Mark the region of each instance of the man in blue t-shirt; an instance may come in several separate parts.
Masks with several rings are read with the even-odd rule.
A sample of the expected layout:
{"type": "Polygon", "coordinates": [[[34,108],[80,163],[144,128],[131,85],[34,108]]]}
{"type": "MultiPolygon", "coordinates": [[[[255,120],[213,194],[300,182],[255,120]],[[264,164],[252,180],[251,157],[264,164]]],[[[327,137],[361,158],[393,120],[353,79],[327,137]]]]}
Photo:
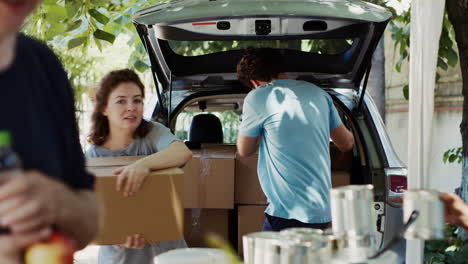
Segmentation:
{"type": "Polygon", "coordinates": [[[269,203],[265,212],[266,218],[263,228],[264,231],[278,231],[290,227],[308,227],[324,229],[328,227],[331,220],[329,194],[331,186],[331,176],[329,146],[331,138],[337,147],[344,152],[352,149],[354,142],[353,134],[343,125],[331,98],[324,90],[308,82],[288,79],[282,68],[284,64],[280,53],[273,49],[265,48],[261,49],[248,49],[236,68],[239,80],[253,89],[244,100],[242,120],[237,143],[239,154],[244,157],[255,153],[259,145],[258,172],[260,183],[269,203]]]}

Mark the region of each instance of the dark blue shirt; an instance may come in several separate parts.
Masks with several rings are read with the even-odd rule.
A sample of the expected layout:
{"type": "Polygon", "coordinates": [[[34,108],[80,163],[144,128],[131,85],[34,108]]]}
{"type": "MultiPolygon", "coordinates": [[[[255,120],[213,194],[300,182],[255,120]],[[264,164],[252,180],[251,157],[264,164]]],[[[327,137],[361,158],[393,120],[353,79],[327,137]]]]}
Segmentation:
{"type": "Polygon", "coordinates": [[[66,74],[59,60],[47,46],[21,34],[18,39],[15,59],[12,65],[6,70],[0,73],[0,130],[7,130],[11,132],[13,139],[13,150],[20,155],[24,169],[36,169],[64,183],[74,189],[92,189],[94,185],[94,177],[85,171],[83,153],[79,141],[78,131],[75,114],[73,93],[66,74]]]}

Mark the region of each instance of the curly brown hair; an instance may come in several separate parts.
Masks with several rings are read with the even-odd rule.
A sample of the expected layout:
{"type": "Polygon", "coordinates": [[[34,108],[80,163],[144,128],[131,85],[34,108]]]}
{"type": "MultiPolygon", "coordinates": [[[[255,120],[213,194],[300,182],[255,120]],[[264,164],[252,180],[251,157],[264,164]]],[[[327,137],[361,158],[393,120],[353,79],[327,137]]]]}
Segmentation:
{"type": "Polygon", "coordinates": [[[247,87],[254,88],[250,81],[251,80],[255,80],[268,82],[275,78],[277,78],[279,74],[284,72],[284,62],[282,54],[278,50],[271,48],[247,48],[245,52],[237,66],[237,75],[239,80],[247,87]]]}
{"type": "MultiPolygon", "coordinates": [[[[92,144],[100,146],[104,144],[107,140],[110,132],[108,119],[103,113],[107,105],[110,94],[122,83],[130,82],[136,84],[140,89],[143,99],[145,95],[144,90],[144,86],[137,74],[133,71],[129,69],[123,69],[121,70],[111,71],[101,79],[96,89],[95,98],[95,104],[91,119],[92,124],[91,131],[88,137],[88,142],[92,144]]],[[[134,138],[142,137],[146,136],[150,129],[148,121],[142,120],[141,124],[138,126],[133,135],[134,138]]]]}

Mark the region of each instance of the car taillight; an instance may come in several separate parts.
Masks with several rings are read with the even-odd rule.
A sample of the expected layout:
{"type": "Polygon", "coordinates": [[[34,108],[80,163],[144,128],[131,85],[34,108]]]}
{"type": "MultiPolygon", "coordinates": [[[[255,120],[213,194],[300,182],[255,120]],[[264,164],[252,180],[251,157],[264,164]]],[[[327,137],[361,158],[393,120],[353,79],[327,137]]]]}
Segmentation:
{"type": "Polygon", "coordinates": [[[388,175],[389,187],[389,189],[393,192],[397,193],[401,193],[405,190],[407,189],[407,178],[406,176],[398,175],[388,175]]]}
{"type": "Polygon", "coordinates": [[[396,207],[400,207],[402,203],[402,196],[404,191],[407,190],[407,168],[391,168],[386,170],[387,186],[387,203],[391,205],[396,207]]]}

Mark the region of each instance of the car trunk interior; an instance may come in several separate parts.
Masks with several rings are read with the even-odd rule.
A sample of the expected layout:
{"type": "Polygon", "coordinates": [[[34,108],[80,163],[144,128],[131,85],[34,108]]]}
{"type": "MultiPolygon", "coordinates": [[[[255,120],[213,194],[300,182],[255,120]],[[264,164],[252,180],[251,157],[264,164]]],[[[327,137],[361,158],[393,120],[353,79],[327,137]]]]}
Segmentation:
{"type": "MultiPolygon", "coordinates": [[[[343,153],[330,141],[330,152],[333,187],[351,184],[371,184],[371,177],[367,177],[369,173],[367,158],[366,154],[364,150],[362,135],[352,120],[351,112],[345,108],[345,106],[339,103],[335,103],[337,109],[344,124],[352,131],[355,138],[355,145],[351,151],[343,153]]],[[[200,115],[212,113],[218,114],[227,111],[233,111],[238,114],[239,122],[242,109],[242,105],[245,94],[240,94],[236,95],[227,95],[207,96],[193,99],[187,102],[182,106],[178,108],[178,112],[174,113],[170,125],[171,129],[177,133],[180,129],[177,120],[182,118],[184,114],[189,113],[192,115],[200,115]]],[[[235,142],[218,141],[216,142],[194,142],[190,140],[190,136],[187,132],[182,138],[189,147],[196,150],[200,148],[201,143],[212,143],[228,145],[235,149],[235,142]]],[[[212,129],[201,133],[213,133],[212,129]]],[[[198,135],[197,138],[203,137],[207,135],[198,135]]],[[[228,124],[222,124],[223,127],[228,124]]],[[[252,158],[256,159],[257,155],[252,158]]],[[[190,122],[186,120],[185,123],[190,122]]]]}

